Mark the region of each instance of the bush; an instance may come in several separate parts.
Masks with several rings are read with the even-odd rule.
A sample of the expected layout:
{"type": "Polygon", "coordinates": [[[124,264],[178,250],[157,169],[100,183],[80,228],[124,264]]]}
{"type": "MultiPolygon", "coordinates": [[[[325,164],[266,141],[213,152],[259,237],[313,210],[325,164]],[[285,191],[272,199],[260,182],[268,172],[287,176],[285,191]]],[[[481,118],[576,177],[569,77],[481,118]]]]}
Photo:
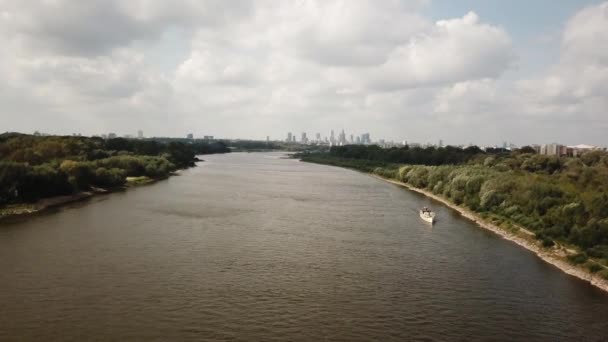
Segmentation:
{"type": "Polygon", "coordinates": [[[586,252],[589,256],[597,258],[601,258],[606,259],[608,260],[608,246],[606,245],[598,245],[593,247],[586,250],[586,252]]]}
{"type": "Polygon", "coordinates": [[[110,187],[115,187],[120,186],[125,184],[125,178],[126,180],[125,172],[122,170],[117,168],[107,169],[103,167],[99,167],[95,172],[95,177],[94,184],[99,186],[110,187]]]}
{"type": "Polygon", "coordinates": [[[68,176],[68,181],[76,190],[81,189],[86,189],[93,179],[93,171],[90,163],[86,162],[82,162],[70,160],[64,160],[61,164],[59,168],[62,172],[68,176]]]}
{"type": "Polygon", "coordinates": [[[546,237],[542,239],[542,246],[546,248],[553,247],[555,244],[553,240],[549,238],[546,237]]]}
{"type": "Polygon", "coordinates": [[[592,273],[596,273],[604,269],[603,267],[595,262],[591,261],[587,261],[589,262],[585,263],[585,267],[592,273]]]}
{"type": "Polygon", "coordinates": [[[581,264],[585,263],[588,259],[588,256],[584,253],[580,253],[572,255],[571,255],[567,257],[570,262],[574,264],[581,264]]]}

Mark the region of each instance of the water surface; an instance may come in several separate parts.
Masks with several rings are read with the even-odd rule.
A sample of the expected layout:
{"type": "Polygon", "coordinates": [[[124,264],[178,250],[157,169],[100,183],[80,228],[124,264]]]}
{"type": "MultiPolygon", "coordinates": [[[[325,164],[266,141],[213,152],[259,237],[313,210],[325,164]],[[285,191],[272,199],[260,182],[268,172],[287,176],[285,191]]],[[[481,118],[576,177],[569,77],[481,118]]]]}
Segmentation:
{"type": "Polygon", "coordinates": [[[40,216],[0,225],[0,340],[173,340],[356,341],[451,340],[602,341],[608,336],[608,295],[584,282],[564,274],[527,251],[475,226],[452,210],[414,193],[354,171],[284,159],[280,153],[238,153],[203,157],[207,161],[166,181],[101,197],[40,216]],[[433,228],[419,219],[416,209],[425,205],[435,208],[440,219],[433,228]]]}

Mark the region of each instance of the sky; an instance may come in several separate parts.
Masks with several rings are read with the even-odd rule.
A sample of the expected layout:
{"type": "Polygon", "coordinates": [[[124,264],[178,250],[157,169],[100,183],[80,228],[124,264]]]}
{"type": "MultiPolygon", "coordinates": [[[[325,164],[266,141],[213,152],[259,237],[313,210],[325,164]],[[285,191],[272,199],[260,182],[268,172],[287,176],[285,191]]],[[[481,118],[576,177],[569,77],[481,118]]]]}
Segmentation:
{"type": "Polygon", "coordinates": [[[505,141],[519,145],[551,143],[608,145],[608,2],[565,0],[461,0],[280,0],[129,0],[0,0],[0,132],[8,131],[90,135],[111,133],[135,135],[139,129],[147,136],[211,135],[224,138],[285,139],[287,132],[329,135],[331,129],[357,135],[368,131],[373,139],[426,143],[500,145],[505,141]]]}

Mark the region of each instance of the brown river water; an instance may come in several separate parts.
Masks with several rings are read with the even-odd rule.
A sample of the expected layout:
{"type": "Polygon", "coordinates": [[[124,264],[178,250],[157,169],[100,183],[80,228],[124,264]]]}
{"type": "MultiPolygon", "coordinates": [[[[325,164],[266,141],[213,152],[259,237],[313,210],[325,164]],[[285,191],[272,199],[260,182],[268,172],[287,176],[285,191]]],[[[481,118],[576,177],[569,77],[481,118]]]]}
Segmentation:
{"type": "Polygon", "coordinates": [[[453,211],[413,192],[354,171],[284,159],[282,153],[235,153],[202,157],[207,160],[177,176],[154,184],[96,198],[33,217],[21,218],[0,224],[0,340],[79,341],[89,340],[168,341],[199,340],[280,341],[454,341],[608,341],[608,294],[547,264],[529,252],[482,229],[453,211]],[[418,217],[417,208],[430,205],[437,211],[438,221],[432,228],[418,217]]]}

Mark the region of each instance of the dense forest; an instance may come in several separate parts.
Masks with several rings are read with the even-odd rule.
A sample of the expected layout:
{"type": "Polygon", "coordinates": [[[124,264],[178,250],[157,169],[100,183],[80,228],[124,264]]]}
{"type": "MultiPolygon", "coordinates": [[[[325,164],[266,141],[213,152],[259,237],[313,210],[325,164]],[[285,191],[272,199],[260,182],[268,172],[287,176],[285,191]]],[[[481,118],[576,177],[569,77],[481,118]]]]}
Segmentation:
{"type": "Polygon", "coordinates": [[[148,177],[154,179],[164,179],[177,169],[194,166],[197,154],[223,153],[231,151],[223,142],[209,142],[197,140],[171,139],[126,139],[122,138],[106,139],[94,137],[64,136],[36,136],[13,133],[0,134],[0,207],[7,204],[34,201],[41,198],[68,194],[91,189],[92,187],[109,188],[122,187],[126,182],[128,177],[148,177]]]}
{"type": "MultiPolygon", "coordinates": [[[[569,158],[534,154],[532,149],[528,147],[512,152],[501,150],[486,152],[473,148],[463,150],[451,147],[445,148],[407,148],[381,149],[376,146],[334,146],[329,153],[301,154],[302,160],[352,168],[377,174],[384,177],[397,180],[444,197],[458,205],[464,206],[477,213],[482,217],[506,228],[516,230],[521,226],[533,231],[544,247],[551,247],[557,242],[567,246],[576,246],[582,252],[569,258],[575,263],[586,263],[589,257],[596,258],[608,266],[608,153],[601,151],[590,151],[577,158],[569,158]]],[[[599,271],[604,268],[596,263],[588,263],[591,272],[599,271]]],[[[608,270],[602,270],[603,276],[608,277],[608,270]]]]}

